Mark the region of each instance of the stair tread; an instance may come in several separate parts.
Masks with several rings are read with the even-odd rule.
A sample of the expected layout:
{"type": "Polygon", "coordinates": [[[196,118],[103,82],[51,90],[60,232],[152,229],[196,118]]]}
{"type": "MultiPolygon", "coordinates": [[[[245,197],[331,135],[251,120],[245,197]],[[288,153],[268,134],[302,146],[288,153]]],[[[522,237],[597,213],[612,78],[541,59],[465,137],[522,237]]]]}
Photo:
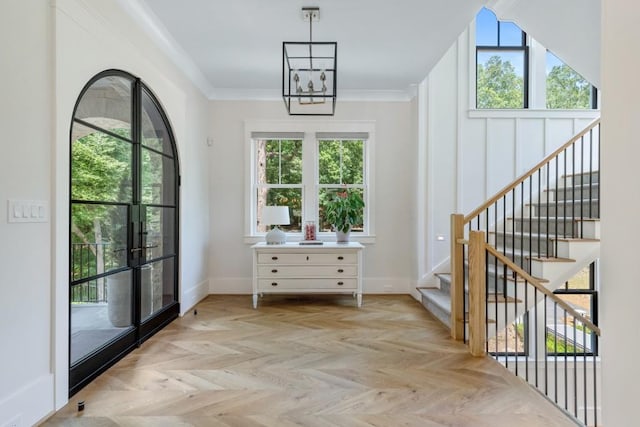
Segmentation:
{"type": "Polygon", "coordinates": [[[525,237],[542,238],[546,238],[551,239],[556,237],[559,238],[569,238],[568,236],[560,235],[556,236],[555,234],[541,233],[533,233],[516,231],[514,232],[506,231],[508,232],[498,231],[491,231],[487,234],[494,234],[499,236],[506,235],[514,235],[517,237],[525,237]]]}
{"type": "Polygon", "coordinates": [[[451,273],[435,273],[434,275],[439,278],[443,278],[448,279],[450,280],[451,276],[451,273]]]}
{"type": "Polygon", "coordinates": [[[522,300],[510,296],[506,296],[506,297],[502,294],[490,293],[487,297],[487,302],[492,303],[514,303],[512,302],[522,303],[522,300]]]}
{"type": "Polygon", "coordinates": [[[590,187],[599,186],[600,182],[590,182],[592,183],[579,184],[570,186],[566,186],[555,188],[555,187],[543,189],[543,192],[550,191],[558,191],[577,188],[582,187],[590,187]]]}
{"type": "Polygon", "coordinates": [[[548,206],[569,204],[590,203],[599,202],[599,198],[593,198],[589,199],[583,199],[567,200],[563,200],[544,202],[527,203],[526,206],[532,205],[535,206],[548,206]]]}
{"type": "Polygon", "coordinates": [[[509,220],[524,221],[528,221],[533,220],[537,222],[539,218],[541,223],[547,221],[551,222],[556,221],[561,221],[565,222],[574,221],[576,222],[581,221],[600,221],[600,218],[594,217],[585,217],[581,218],[573,217],[558,217],[554,216],[550,217],[515,217],[511,216],[506,218],[509,220]]]}
{"type": "Polygon", "coordinates": [[[530,257],[531,260],[534,260],[546,262],[576,262],[576,260],[570,258],[550,257],[530,257]]]}
{"type": "MultiPolygon", "coordinates": [[[[501,275],[500,277],[501,279],[505,279],[509,281],[515,281],[514,277],[501,275]]],[[[531,276],[534,278],[538,280],[539,282],[543,283],[547,283],[550,281],[549,280],[542,278],[531,276]]],[[[523,277],[518,276],[518,278],[517,282],[525,282],[525,279],[521,278],[523,277]]]]}
{"type": "Polygon", "coordinates": [[[450,313],[451,311],[451,306],[450,295],[438,288],[418,288],[419,292],[426,298],[444,311],[450,313]]]}

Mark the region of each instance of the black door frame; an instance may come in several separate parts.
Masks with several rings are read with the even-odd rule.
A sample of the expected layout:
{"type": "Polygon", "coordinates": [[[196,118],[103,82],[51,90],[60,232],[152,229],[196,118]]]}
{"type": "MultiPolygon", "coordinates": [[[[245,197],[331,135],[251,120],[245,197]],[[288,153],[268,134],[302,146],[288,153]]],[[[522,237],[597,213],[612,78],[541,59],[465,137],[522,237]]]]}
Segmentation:
{"type": "MultiPolygon", "coordinates": [[[[71,397],[103,372],[179,316],[180,311],[178,278],[180,269],[179,254],[179,198],[180,177],[178,153],[172,128],[164,110],[151,90],[137,77],[122,70],[110,69],[99,73],[90,79],[80,92],[73,110],[69,134],[69,237],[69,264],[71,272],[73,260],[72,254],[71,229],[73,215],[72,208],[75,201],[71,198],[72,192],[72,161],[73,129],[75,122],[87,126],[87,122],[75,118],[79,104],[88,90],[98,81],[106,77],[122,77],[130,81],[132,86],[131,108],[132,174],[132,199],[130,203],[116,203],[120,205],[127,205],[127,220],[129,229],[127,239],[127,266],[119,271],[132,270],[133,289],[132,302],[133,307],[132,328],[84,357],[72,366],[69,356],[69,397],[71,397]],[[153,262],[169,258],[174,258],[173,285],[174,301],[169,303],[141,322],[141,266],[146,265],[147,261],[144,250],[140,251],[144,240],[143,235],[141,212],[142,201],[141,194],[141,156],[142,144],[141,140],[142,94],[143,90],[150,97],[167,129],[173,155],[174,177],[174,253],[154,260],[153,262]]],[[[71,298],[72,286],[69,282],[69,334],[71,334],[71,298]]],[[[108,130],[89,124],[89,127],[109,134],[108,130]]],[[[71,355],[71,339],[69,339],[69,355],[71,355]]]]}

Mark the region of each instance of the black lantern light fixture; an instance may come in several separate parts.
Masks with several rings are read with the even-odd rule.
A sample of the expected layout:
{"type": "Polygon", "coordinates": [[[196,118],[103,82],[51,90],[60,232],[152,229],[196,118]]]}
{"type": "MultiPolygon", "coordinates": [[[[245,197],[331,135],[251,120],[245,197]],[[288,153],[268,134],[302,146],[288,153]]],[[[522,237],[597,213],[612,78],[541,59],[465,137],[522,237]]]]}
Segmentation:
{"type": "Polygon", "coordinates": [[[289,115],[334,115],[336,99],[337,42],[312,42],[312,28],[313,22],[318,22],[320,15],[318,7],[302,7],[302,18],[309,23],[309,42],[283,42],[283,60],[282,83],[283,99],[289,115]]]}

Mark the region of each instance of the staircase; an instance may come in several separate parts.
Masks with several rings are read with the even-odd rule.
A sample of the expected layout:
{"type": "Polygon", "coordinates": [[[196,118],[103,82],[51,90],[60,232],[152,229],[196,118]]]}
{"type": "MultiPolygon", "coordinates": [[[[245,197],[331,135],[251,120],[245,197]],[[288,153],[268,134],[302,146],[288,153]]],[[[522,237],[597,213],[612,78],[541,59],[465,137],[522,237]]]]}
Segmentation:
{"type": "MultiPolygon", "coordinates": [[[[600,174],[597,168],[597,146],[594,150],[593,129],[600,124],[596,121],[518,180],[506,187],[484,205],[465,217],[465,231],[461,233],[466,239],[470,230],[482,228],[476,225],[490,223],[487,232],[487,242],[533,277],[540,279],[550,291],[555,290],[599,257],[600,244],[599,205],[600,174]],[[538,183],[537,189],[531,182],[538,183]],[[510,213],[506,208],[513,206],[510,213]],[[563,175],[559,171],[570,172],[563,175]],[[505,214],[499,219],[502,210],[505,214]]],[[[522,303],[521,299],[525,291],[516,281],[507,279],[513,272],[502,270],[495,272],[493,257],[489,256],[487,264],[487,313],[490,320],[492,312],[503,310],[504,304],[522,303]]],[[[439,286],[418,288],[424,307],[453,331],[451,295],[452,276],[450,272],[436,274],[439,286]]],[[[464,323],[468,318],[468,262],[464,260],[464,316],[464,323]]],[[[529,306],[536,303],[535,299],[529,299],[529,306]]],[[[510,318],[503,321],[514,321],[510,318]]]]}
{"type": "MultiPolygon", "coordinates": [[[[491,355],[511,373],[529,383],[580,425],[597,426],[600,412],[601,381],[598,354],[598,341],[601,336],[600,328],[574,306],[553,292],[598,258],[600,253],[599,197],[600,180],[599,165],[599,118],[529,171],[504,188],[468,215],[452,214],[450,272],[437,274],[438,286],[418,288],[424,307],[449,328],[454,339],[468,342],[470,353],[475,356],[491,355]]],[[[597,298],[597,290],[590,290],[593,294],[594,302],[597,298]]]]}

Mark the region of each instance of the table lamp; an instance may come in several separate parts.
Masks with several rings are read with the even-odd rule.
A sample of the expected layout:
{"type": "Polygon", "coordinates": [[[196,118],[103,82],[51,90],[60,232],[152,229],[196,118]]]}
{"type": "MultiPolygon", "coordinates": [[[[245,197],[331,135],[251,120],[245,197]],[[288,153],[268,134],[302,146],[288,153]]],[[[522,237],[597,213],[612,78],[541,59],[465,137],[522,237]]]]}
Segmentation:
{"type": "Polygon", "coordinates": [[[286,241],[286,235],[283,231],[279,229],[278,225],[290,225],[289,209],[288,206],[266,206],[262,207],[261,222],[262,225],[274,225],[274,228],[266,234],[266,244],[284,244],[286,241]]]}

